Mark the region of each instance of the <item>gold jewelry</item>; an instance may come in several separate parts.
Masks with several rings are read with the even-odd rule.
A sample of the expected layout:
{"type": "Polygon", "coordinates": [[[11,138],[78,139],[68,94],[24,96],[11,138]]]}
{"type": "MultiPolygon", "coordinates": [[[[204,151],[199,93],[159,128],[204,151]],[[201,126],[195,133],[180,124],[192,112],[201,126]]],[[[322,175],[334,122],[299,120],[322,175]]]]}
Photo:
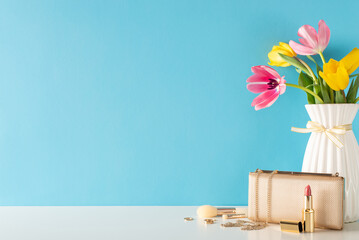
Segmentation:
{"type": "Polygon", "coordinates": [[[235,222],[228,222],[224,224],[221,224],[222,227],[240,227],[242,231],[243,230],[259,230],[264,228],[268,225],[266,223],[262,222],[254,222],[243,220],[238,220],[235,222]]]}
{"type": "Polygon", "coordinates": [[[214,224],[215,219],[204,219],[204,222],[207,224],[214,224]]]}
{"type": "Polygon", "coordinates": [[[255,221],[252,225],[248,223],[252,223],[247,221],[248,224],[244,227],[240,228],[243,230],[258,230],[263,228],[266,227],[267,223],[270,222],[271,217],[272,187],[272,179],[273,175],[278,173],[278,170],[274,170],[270,175],[268,179],[267,196],[267,214],[266,223],[262,223],[258,222],[258,217],[259,197],[259,175],[264,172],[263,171],[259,169],[256,170],[257,176],[256,174],[255,190],[256,188],[255,197],[255,221]]]}
{"type": "Polygon", "coordinates": [[[260,173],[264,172],[263,171],[259,169],[257,169],[256,172],[257,173],[256,178],[255,186],[256,190],[255,195],[255,221],[259,220],[258,219],[258,210],[259,202],[258,204],[259,198],[258,194],[259,184],[259,177],[260,173]]]}
{"type": "Polygon", "coordinates": [[[235,219],[242,218],[246,218],[245,214],[224,214],[223,216],[222,214],[222,219],[235,219]]]}
{"type": "Polygon", "coordinates": [[[185,217],[184,220],[187,221],[192,221],[195,220],[191,217],[185,217]]]}
{"type": "Polygon", "coordinates": [[[273,175],[278,173],[278,170],[274,170],[270,175],[268,179],[267,194],[267,217],[266,221],[267,223],[271,221],[271,207],[272,191],[272,179],[273,175]]]}

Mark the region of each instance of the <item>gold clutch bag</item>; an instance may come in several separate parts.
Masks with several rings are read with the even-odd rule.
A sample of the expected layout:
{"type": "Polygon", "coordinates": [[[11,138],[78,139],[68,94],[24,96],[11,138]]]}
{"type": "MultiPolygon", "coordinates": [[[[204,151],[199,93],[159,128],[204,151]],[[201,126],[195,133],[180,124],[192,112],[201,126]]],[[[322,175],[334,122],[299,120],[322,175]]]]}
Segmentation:
{"type": "Polygon", "coordinates": [[[343,229],[343,207],[344,185],[344,178],[336,174],[307,173],[299,172],[269,171],[258,170],[249,174],[248,199],[248,218],[254,221],[278,223],[282,220],[302,220],[302,212],[304,205],[304,190],[307,185],[310,185],[313,198],[313,208],[315,211],[315,227],[334,229],[343,229]]]}

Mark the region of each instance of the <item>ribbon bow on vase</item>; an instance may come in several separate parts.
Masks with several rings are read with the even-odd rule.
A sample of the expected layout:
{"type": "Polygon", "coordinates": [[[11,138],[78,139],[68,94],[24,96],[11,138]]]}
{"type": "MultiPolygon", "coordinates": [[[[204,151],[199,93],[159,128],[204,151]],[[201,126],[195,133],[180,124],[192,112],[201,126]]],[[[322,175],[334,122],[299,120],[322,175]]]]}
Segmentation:
{"type": "Polygon", "coordinates": [[[301,133],[311,133],[313,132],[322,133],[324,132],[329,139],[339,148],[341,148],[345,145],[334,135],[343,135],[348,131],[352,130],[352,125],[350,124],[341,125],[330,128],[325,128],[322,124],[312,121],[308,121],[307,125],[305,126],[308,128],[299,128],[293,127],[292,126],[291,131],[301,133]]]}

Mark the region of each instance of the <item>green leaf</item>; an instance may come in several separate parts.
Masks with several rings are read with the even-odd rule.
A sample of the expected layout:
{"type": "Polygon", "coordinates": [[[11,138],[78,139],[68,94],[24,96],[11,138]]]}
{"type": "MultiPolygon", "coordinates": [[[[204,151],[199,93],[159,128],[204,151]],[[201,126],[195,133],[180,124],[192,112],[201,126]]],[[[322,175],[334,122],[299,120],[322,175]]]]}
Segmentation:
{"type": "Polygon", "coordinates": [[[359,84],[359,76],[357,76],[355,80],[352,80],[351,84],[348,91],[347,98],[347,102],[350,103],[355,103],[355,100],[357,95],[359,84]]]}
{"type": "Polygon", "coordinates": [[[319,77],[318,78],[318,83],[319,83],[322,96],[323,101],[325,102],[323,103],[331,103],[331,100],[329,94],[329,87],[324,80],[319,77]]]}
{"type": "Polygon", "coordinates": [[[300,69],[302,71],[308,74],[309,74],[308,70],[298,59],[294,57],[290,57],[282,54],[280,53],[278,53],[283,60],[295,67],[300,69]]]}
{"type": "Polygon", "coordinates": [[[307,86],[306,87],[306,88],[312,90],[315,85],[316,84],[311,84],[307,86]]]}
{"type": "MultiPolygon", "coordinates": [[[[306,73],[301,72],[299,75],[298,81],[298,85],[304,87],[308,88],[308,89],[313,91],[313,82],[312,78],[305,74],[306,73]]],[[[315,98],[310,94],[307,93],[307,97],[309,105],[310,104],[315,104],[316,102],[315,98]]]]}
{"type": "Polygon", "coordinates": [[[349,103],[350,101],[353,97],[355,98],[354,93],[355,89],[353,89],[354,84],[355,80],[352,80],[347,93],[347,99],[349,103]]]}
{"type": "Polygon", "coordinates": [[[342,90],[340,91],[335,91],[335,103],[346,103],[346,100],[344,95],[344,91],[342,90]]]}
{"type": "MultiPolygon", "coordinates": [[[[316,93],[322,100],[323,98],[320,85],[314,85],[313,88],[314,93],[316,93]]],[[[316,99],[315,98],[315,103],[317,104],[321,103],[316,99]]]]}
{"type": "Polygon", "coordinates": [[[319,77],[319,71],[322,71],[322,68],[316,63],[317,74],[319,77]]]}
{"type": "Polygon", "coordinates": [[[309,55],[307,55],[308,60],[309,59],[316,64],[317,64],[315,60],[309,55]]]}

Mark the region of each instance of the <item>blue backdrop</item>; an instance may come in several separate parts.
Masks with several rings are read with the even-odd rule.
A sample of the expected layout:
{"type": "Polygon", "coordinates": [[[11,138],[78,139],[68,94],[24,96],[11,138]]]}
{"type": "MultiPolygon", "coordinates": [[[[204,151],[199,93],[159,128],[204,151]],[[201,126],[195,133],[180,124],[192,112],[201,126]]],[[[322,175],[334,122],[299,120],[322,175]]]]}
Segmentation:
{"type": "MultiPolygon", "coordinates": [[[[12,1],[1,1],[0,10],[0,205],[7,205],[236,205],[247,204],[248,172],[257,168],[300,171],[302,158],[309,135],[290,132],[291,126],[304,127],[308,118],[304,106],[307,96],[298,90],[289,88],[271,108],[256,112],[250,105],[255,95],[247,91],[245,81],[251,75],[250,66],[268,63],[267,54],[278,41],[298,40],[297,31],[302,24],[310,24],[316,28],[319,20],[324,19],[331,30],[331,40],[324,54],[339,59],[355,47],[359,47],[359,32],[357,28],[359,4],[355,1],[344,1],[334,6],[326,1],[161,1],[12,1]]],[[[285,75],[288,82],[297,83],[297,75],[293,68],[277,68],[281,75],[285,75]]]]}

